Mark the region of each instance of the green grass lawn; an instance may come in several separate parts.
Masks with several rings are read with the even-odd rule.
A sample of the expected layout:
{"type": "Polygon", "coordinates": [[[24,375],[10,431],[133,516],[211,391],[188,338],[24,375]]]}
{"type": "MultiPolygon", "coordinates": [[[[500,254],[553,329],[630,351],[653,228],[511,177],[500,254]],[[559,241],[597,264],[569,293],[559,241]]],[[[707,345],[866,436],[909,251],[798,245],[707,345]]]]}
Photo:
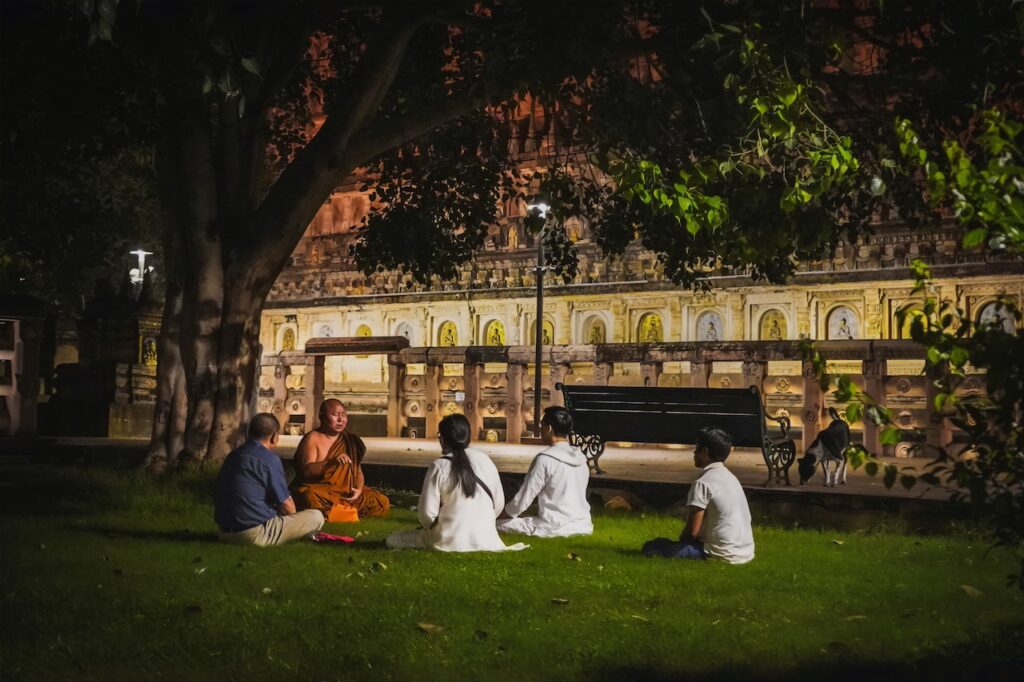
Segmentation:
{"type": "Polygon", "coordinates": [[[1023,668],[1024,594],[1005,585],[1015,562],[973,535],[914,537],[876,529],[850,534],[756,526],[757,559],[747,566],[646,559],[636,551],[646,538],[678,534],[679,520],[651,515],[597,515],[592,538],[534,540],[525,552],[462,555],[388,550],[381,545],[386,533],[415,525],[412,496],[401,496],[391,518],[326,529],[360,536],[356,545],[344,547],[305,543],[264,550],[217,544],[213,528],[209,475],[157,481],[110,470],[34,464],[10,459],[0,462],[0,629],[0,677],[6,679],[173,680],[433,680],[442,679],[559,680],[835,678],[937,678],[1016,679],[1023,668]]]}

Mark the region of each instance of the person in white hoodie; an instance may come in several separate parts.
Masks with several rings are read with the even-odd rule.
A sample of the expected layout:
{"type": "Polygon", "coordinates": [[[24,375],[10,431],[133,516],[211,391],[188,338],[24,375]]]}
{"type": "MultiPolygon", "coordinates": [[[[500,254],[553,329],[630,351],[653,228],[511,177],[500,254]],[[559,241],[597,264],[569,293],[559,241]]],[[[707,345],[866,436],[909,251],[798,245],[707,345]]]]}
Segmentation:
{"type": "Polygon", "coordinates": [[[589,469],[585,456],[580,449],[569,444],[568,438],[573,428],[573,418],[565,408],[554,406],[545,409],[541,424],[541,439],[549,447],[536,455],[519,491],[505,507],[505,514],[510,518],[498,520],[498,531],[543,537],[561,537],[592,534],[593,528],[587,496],[589,469]],[[538,516],[520,516],[535,500],[538,504],[538,516]]]}
{"type": "Polygon", "coordinates": [[[504,507],[504,494],[496,467],[485,453],[469,448],[471,428],[465,415],[455,414],[444,418],[439,425],[439,435],[443,456],[433,461],[428,468],[419,500],[418,513],[422,528],[396,532],[386,538],[387,547],[395,549],[423,548],[453,552],[521,550],[528,546],[520,543],[508,546],[503,543],[495,527],[495,519],[504,507]]]}

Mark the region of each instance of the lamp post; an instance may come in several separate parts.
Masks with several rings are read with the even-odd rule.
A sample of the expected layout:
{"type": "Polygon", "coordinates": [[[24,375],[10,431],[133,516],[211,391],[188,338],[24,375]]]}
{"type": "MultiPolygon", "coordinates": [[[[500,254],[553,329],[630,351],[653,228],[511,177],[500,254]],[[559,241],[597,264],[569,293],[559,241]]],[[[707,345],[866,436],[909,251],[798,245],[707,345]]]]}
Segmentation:
{"type": "Polygon", "coordinates": [[[143,281],[145,274],[145,259],[147,255],[152,255],[152,252],[149,252],[142,249],[137,249],[129,252],[129,253],[138,257],[138,269],[132,269],[129,273],[132,284],[138,284],[143,281]]]}
{"type": "MultiPolygon", "coordinates": [[[[533,422],[533,433],[534,437],[540,438],[540,422],[542,375],[543,307],[543,290],[544,274],[546,270],[543,240],[544,234],[543,226],[537,239],[536,288],[535,337],[535,368],[533,422]]],[[[527,206],[529,210],[537,212],[540,217],[545,219],[546,227],[546,217],[549,207],[544,202],[527,206]]]]}

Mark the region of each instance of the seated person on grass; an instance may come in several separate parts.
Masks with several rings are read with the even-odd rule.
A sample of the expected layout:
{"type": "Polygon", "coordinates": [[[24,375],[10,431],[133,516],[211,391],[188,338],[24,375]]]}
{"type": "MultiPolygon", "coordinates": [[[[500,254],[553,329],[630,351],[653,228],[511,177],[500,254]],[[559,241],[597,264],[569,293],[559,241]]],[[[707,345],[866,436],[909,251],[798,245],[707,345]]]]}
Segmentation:
{"type": "Polygon", "coordinates": [[[586,459],[580,449],[569,444],[568,437],[573,427],[572,417],[564,407],[551,406],[545,409],[541,429],[541,438],[549,447],[536,455],[518,493],[505,507],[504,511],[510,518],[499,520],[497,526],[499,531],[544,537],[560,537],[592,534],[593,528],[587,496],[589,470],[586,459]],[[537,499],[539,514],[535,517],[519,517],[537,499]]]}
{"type": "Polygon", "coordinates": [[[736,564],[747,563],[755,557],[749,508],[742,487],[736,477],[723,465],[731,450],[731,437],[719,428],[705,428],[698,433],[694,453],[694,464],[703,471],[692,485],[687,499],[688,519],[677,543],[662,537],[645,543],[642,550],[644,555],[686,559],[700,559],[713,558],[736,564]]]}
{"type": "Polygon", "coordinates": [[[465,415],[453,414],[441,420],[438,431],[443,456],[433,461],[428,468],[418,504],[418,515],[422,528],[396,532],[386,538],[387,547],[394,549],[424,548],[452,552],[520,550],[527,546],[522,544],[506,546],[499,536],[495,526],[495,519],[504,507],[504,495],[497,468],[485,453],[469,447],[471,427],[465,415]]]}
{"type": "Polygon", "coordinates": [[[363,517],[385,516],[389,513],[390,501],[383,493],[365,486],[361,464],[367,448],[361,438],[347,430],[348,414],[344,404],[335,399],[328,399],[321,404],[319,412],[319,425],[317,429],[305,435],[299,443],[294,460],[296,474],[290,488],[300,509],[319,509],[330,522],[354,522],[363,517]]]}
{"type": "Polygon", "coordinates": [[[223,463],[216,482],[214,519],[220,530],[219,537],[223,542],[261,546],[277,545],[309,535],[323,527],[324,517],[318,510],[297,511],[293,500],[289,493],[281,460],[270,449],[277,444],[279,436],[279,424],[276,417],[268,413],[259,413],[251,420],[248,431],[249,440],[229,454],[223,463]]]}

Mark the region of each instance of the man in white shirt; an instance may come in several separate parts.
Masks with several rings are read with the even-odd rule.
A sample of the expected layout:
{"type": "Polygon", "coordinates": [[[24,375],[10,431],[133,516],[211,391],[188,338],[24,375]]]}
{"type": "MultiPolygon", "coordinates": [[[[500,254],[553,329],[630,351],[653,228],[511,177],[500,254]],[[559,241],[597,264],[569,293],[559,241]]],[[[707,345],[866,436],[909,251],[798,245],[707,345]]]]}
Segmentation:
{"type": "Polygon", "coordinates": [[[719,428],[705,428],[698,433],[694,453],[694,464],[703,471],[691,487],[687,500],[688,519],[677,543],[661,537],[644,544],[643,555],[688,559],[720,559],[733,564],[747,563],[754,558],[754,546],[749,508],[742,487],[736,477],[723,465],[731,450],[731,437],[719,428]]]}
{"type": "Polygon", "coordinates": [[[592,534],[593,530],[586,490],[589,479],[589,471],[586,459],[580,449],[569,444],[568,438],[573,428],[573,419],[565,408],[555,406],[546,408],[542,419],[541,438],[549,447],[536,455],[518,493],[505,507],[504,512],[509,518],[503,518],[497,523],[498,531],[543,537],[561,537],[592,534]],[[537,499],[539,514],[535,517],[519,517],[537,499]]]}

